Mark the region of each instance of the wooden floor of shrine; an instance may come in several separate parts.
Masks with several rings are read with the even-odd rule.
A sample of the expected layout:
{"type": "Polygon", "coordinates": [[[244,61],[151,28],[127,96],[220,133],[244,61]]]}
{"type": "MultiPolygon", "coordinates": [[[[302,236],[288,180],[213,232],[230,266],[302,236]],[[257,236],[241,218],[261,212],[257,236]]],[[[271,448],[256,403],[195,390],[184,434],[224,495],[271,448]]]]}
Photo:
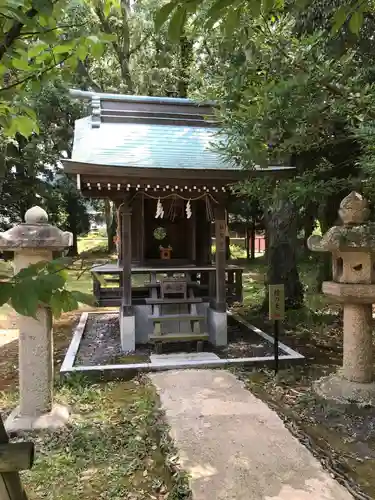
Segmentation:
{"type": "MultiPolygon", "coordinates": [[[[159,286],[162,277],[177,277],[186,279],[190,286],[194,288],[195,297],[201,297],[203,301],[209,301],[216,295],[216,265],[205,265],[201,266],[195,265],[158,265],[132,266],[131,272],[132,282],[132,304],[146,304],[147,300],[151,295],[151,289],[159,286]]],[[[122,275],[123,270],[121,265],[113,263],[96,266],[92,268],[93,282],[93,291],[98,304],[101,307],[121,305],[122,275]]],[[[226,295],[227,303],[242,302],[242,280],[243,268],[235,265],[227,265],[225,269],[226,281],[226,295]]]]}

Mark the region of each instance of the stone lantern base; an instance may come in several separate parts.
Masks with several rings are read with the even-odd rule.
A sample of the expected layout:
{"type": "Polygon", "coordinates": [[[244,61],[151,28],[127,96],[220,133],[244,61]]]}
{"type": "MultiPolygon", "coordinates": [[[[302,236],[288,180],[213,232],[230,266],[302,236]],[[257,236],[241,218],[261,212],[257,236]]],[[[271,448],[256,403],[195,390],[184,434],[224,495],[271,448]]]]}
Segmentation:
{"type": "Polygon", "coordinates": [[[314,389],[318,396],[328,399],[341,404],[356,404],[360,406],[375,406],[375,382],[367,383],[359,383],[350,381],[344,378],[341,371],[338,371],[337,373],[321,378],[314,383],[314,389]]]}
{"type": "Polygon", "coordinates": [[[8,433],[15,432],[39,430],[56,429],[65,426],[69,420],[69,411],[67,407],[58,404],[54,404],[52,410],[48,413],[33,416],[31,415],[21,415],[19,407],[15,408],[8,417],[5,423],[5,427],[8,433]]]}

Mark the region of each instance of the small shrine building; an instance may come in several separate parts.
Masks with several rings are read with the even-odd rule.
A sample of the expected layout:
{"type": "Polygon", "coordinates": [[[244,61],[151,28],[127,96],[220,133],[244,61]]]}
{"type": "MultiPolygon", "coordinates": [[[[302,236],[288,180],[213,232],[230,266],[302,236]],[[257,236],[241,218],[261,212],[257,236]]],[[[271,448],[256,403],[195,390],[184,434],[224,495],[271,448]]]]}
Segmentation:
{"type": "Polygon", "coordinates": [[[213,146],[225,141],[210,103],[200,105],[188,99],[103,94],[74,90],[70,93],[75,97],[91,101],[91,115],[75,121],[72,157],[63,161],[65,172],[76,176],[78,189],[87,197],[111,199],[117,208],[118,224],[118,262],[93,267],[94,293],[100,306],[120,306],[120,326],[123,351],[132,351],[136,343],[154,343],[159,349],[164,342],[197,341],[199,350],[206,339],[216,345],[225,345],[227,341],[227,306],[235,301],[242,302],[242,268],[228,263],[226,259],[226,208],[232,194],[231,185],[255,175],[288,175],[291,167],[272,167],[263,169],[245,170],[235,163],[225,160],[213,146]],[[212,250],[212,227],[214,221],[216,247],[214,256],[212,250]]]}

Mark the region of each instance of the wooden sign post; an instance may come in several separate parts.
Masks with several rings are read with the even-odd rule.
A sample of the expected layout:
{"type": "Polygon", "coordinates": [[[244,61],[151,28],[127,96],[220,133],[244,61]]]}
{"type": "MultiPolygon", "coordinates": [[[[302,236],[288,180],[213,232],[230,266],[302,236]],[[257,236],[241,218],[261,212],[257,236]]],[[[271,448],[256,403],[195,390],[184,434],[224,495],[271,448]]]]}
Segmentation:
{"type": "Polygon", "coordinates": [[[31,442],[9,443],[9,439],[0,414],[0,500],[28,500],[20,478],[19,471],[32,468],[34,457],[34,444],[31,442]]]}
{"type": "Polygon", "coordinates": [[[274,321],[274,348],[275,370],[275,374],[277,374],[279,366],[279,321],[284,319],[285,315],[285,301],[284,284],[278,285],[269,285],[269,319],[274,321]]]}

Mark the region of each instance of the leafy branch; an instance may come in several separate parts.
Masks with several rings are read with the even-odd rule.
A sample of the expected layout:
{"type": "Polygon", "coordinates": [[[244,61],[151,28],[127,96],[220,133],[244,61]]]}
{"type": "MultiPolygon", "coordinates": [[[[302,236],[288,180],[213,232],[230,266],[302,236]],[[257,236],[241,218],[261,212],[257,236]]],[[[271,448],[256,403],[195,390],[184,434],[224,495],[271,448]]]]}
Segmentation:
{"type": "MultiPolygon", "coordinates": [[[[95,305],[95,300],[93,296],[79,291],[69,291],[67,288],[67,281],[69,276],[67,271],[72,269],[72,266],[78,259],[60,258],[47,262],[43,261],[29,266],[23,269],[12,278],[8,280],[5,275],[1,276],[0,287],[0,306],[8,302],[19,314],[27,316],[36,317],[39,305],[43,305],[51,308],[54,317],[60,317],[61,313],[78,309],[79,302],[90,305],[95,305]]],[[[79,279],[90,267],[85,267],[83,260],[78,278],[79,279]]]]}
{"type": "MultiPolygon", "coordinates": [[[[6,34],[5,33],[4,42],[0,44],[0,59],[1,61],[8,50],[13,44],[20,36],[24,23],[20,21],[15,21],[12,26],[6,34]]],[[[25,18],[31,19],[36,16],[39,12],[34,8],[30,8],[25,14],[25,18]]]]}
{"type": "Polygon", "coordinates": [[[40,31],[32,31],[28,32],[22,31],[20,35],[22,37],[30,37],[34,36],[45,35],[49,33],[51,33],[58,30],[76,28],[83,27],[86,25],[83,23],[81,24],[70,24],[58,25],[58,26],[40,31]]]}
{"type": "Polygon", "coordinates": [[[55,59],[54,64],[47,67],[35,73],[33,73],[27,76],[22,79],[15,82],[9,85],[4,87],[0,87],[0,92],[4,92],[23,84],[29,81],[34,80],[38,77],[38,79],[50,71],[52,71],[54,68],[68,60],[71,56],[72,55],[70,52],[69,54],[58,61],[56,61],[55,56],[54,59],[55,59]]]}

